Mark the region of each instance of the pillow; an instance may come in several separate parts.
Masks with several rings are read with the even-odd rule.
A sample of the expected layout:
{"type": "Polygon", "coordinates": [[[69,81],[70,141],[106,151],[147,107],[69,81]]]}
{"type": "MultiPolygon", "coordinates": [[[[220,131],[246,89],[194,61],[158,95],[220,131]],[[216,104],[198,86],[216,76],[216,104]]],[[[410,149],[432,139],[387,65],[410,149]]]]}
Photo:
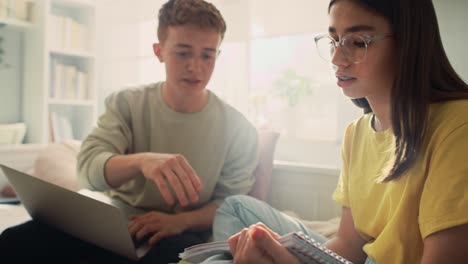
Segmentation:
{"type": "Polygon", "coordinates": [[[314,221],[301,219],[295,212],[291,211],[283,211],[281,212],[289,216],[297,219],[301,222],[309,229],[329,239],[336,237],[338,230],[341,218],[339,217],[335,217],[330,219],[326,221],[314,221]]]}
{"type": "Polygon", "coordinates": [[[80,141],[67,141],[59,144],[54,143],[47,145],[39,154],[35,162],[33,175],[39,178],[73,191],[78,191],[80,188],[77,178],[76,171],[77,156],[80,148],[80,141]]]}
{"type": "Polygon", "coordinates": [[[259,157],[259,161],[257,166],[254,172],[255,183],[249,195],[254,197],[260,200],[266,201],[268,197],[271,186],[271,179],[273,171],[273,164],[275,147],[280,134],[273,131],[263,130],[258,131],[259,157]]]}

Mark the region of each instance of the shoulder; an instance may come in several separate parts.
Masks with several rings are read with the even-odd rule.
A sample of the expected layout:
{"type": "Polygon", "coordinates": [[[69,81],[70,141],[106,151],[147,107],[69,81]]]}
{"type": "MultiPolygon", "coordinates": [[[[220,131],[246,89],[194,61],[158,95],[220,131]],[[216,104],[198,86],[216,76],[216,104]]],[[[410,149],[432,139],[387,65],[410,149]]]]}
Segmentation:
{"type": "Polygon", "coordinates": [[[213,104],[213,111],[216,111],[223,114],[227,124],[239,127],[239,126],[244,127],[246,126],[250,128],[254,128],[253,124],[248,120],[246,116],[234,107],[229,104],[220,98],[215,94],[212,92],[210,92],[210,96],[212,96],[213,104]]]}
{"type": "Polygon", "coordinates": [[[157,96],[161,85],[161,83],[153,83],[149,84],[127,87],[123,89],[114,92],[107,96],[106,101],[125,101],[129,102],[134,101],[140,101],[145,100],[152,96],[157,96]]]}
{"type": "Polygon", "coordinates": [[[369,113],[363,115],[356,119],[348,125],[345,131],[345,138],[349,138],[363,133],[367,131],[370,131],[371,127],[371,122],[373,115],[373,113],[369,113]]]}
{"type": "Polygon", "coordinates": [[[429,134],[434,135],[447,136],[457,130],[462,129],[466,129],[468,126],[468,100],[453,100],[432,104],[430,105],[428,119],[428,130],[429,134]]]}
{"type": "Polygon", "coordinates": [[[445,122],[452,123],[464,123],[468,122],[468,99],[461,100],[454,100],[436,103],[430,105],[429,112],[429,121],[436,124],[445,122]]]}

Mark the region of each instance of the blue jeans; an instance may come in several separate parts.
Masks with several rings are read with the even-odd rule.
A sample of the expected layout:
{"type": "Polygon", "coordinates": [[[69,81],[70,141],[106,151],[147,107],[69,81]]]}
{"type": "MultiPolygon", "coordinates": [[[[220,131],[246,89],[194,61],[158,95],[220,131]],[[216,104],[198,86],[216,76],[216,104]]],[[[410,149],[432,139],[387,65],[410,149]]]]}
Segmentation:
{"type": "MultiPolygon", "coordinates": [[[[280,235],[284,235],[290,232],[301,231],[322,244],[328,239],[309,229],[297,219],[289,216],[275,209],[266,203],[249,196],[241,195],[229,196],[222,205],[217,210],[213,226],[213,237],[215,241],[226,241],[230,237],[243,229],[259,222],[263,223],[272,230],[280,235]]],[[[209,258],[202,263],[205,264],[229,264],[233,262],[224,256],[217,255],[209,258]]],[[[369,257],[365,264],[370,264],[374,263],[369,257]]]]}
{"type": "Polygon", "coordinates": [[[215,241],[226,241],[230,237],[243,229],[259,222],[263,223],[272,230],[280,235],[284,235],[291,232],[301,231],[321,243],[326,242],[328,239],[310,230],[302,223],[298,220],[275,209],[266,203],[249,196],[243,195],[229,196],[219,208],[216,213],[213,226],[213,237],[215,241]]]}

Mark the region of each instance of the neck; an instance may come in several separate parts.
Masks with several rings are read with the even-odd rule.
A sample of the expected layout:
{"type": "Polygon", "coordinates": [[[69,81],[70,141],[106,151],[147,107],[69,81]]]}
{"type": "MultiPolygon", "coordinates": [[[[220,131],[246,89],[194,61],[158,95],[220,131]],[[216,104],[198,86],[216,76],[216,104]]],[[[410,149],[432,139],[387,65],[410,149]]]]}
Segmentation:
{"type": "Polygon", "coordinates": [[[367,98],[368,101],[375,116],[373,121],[374,121],[372,125],[373,125],[374,130],[378,132],[387,130],[388,129],[392,126],[390,102],[388,101],[378,101],[367,98]]]}
{"type": "Polygon", "coordinates": [[[203,90],[203,91],[197,94],[191,95],[186,95],[188,96],[178,94],[175,90],[170,88],[165,81],[162,88],[162,97],[165,102],[173,111],[181,113],[193,113],[201,111],[205,107],[208,102],[209,98],[209,94],[207,90],[203,90]]]}

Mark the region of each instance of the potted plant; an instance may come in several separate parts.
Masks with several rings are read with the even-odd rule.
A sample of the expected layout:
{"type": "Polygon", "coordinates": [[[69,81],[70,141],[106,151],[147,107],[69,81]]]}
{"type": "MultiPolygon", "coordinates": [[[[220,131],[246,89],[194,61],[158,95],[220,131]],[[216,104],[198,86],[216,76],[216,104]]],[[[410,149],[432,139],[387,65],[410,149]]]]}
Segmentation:
{"type": "Polygon", "coordinates": [[[284,71],[281,75],[273,84],[272,93],[277,96],[285,100],[290,108],[293,108],[298,105],[303,98],[309,96],[313,93],[312,82],[309,78],[302,76],[298,75],[293,69],[289,69],[284,71]]]}

